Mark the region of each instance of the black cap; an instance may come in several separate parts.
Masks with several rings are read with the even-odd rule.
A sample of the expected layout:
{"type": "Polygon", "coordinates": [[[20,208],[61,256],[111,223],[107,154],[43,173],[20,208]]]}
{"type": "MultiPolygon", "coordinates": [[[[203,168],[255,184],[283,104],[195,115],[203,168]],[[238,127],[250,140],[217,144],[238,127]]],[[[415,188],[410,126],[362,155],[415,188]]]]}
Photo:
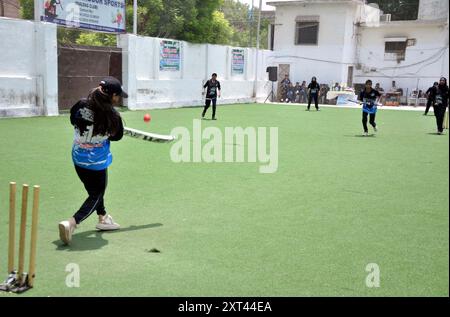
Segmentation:
{"type": "Polygon", "coordinates": [[[100,83],[103,92],[111,96],[115,94],[124,98],[128,98],[128,94],[122,89],[122,86],[119,80],[113,77],[109,76],[102,79],[100,83]]]}

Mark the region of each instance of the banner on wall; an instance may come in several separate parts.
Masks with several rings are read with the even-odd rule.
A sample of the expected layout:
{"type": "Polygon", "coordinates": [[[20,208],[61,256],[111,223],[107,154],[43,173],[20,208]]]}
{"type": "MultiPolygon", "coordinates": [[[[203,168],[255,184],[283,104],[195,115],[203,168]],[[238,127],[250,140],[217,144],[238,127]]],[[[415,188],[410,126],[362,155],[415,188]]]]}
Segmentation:
{"type": "Polygon", "coordinates": [[[167,40],[162,40],[160,43],[160,71],[180,71],[181,56],[180,55],[180,42],[167,40]]]}
{"type": "Polygon", "coordinates": [[[231,70],[233,75],[237,75],[244,74],[245,60],[244,49],[232,49],[232,70],[231,70]]]}
{"type": "Polygon", "coordinates": [[[115,33],[122,33],[126,32],[125,21],[125,0],[38,0],[41,6],[40,11],[40,21],[49,22],[69,27],[115,33]]]}

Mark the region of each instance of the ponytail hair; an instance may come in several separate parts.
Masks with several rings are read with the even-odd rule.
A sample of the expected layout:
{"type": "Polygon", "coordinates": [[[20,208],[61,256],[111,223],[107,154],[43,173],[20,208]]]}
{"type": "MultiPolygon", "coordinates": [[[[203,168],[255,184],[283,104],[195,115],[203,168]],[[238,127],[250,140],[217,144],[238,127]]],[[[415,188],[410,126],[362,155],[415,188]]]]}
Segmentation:
{"type": "Polygon", "coordinates": [[[93,135],[107,135],[112,136],[116,134],[120,128],[121,124],[121,117],[113,107],[112,102],[112,97],[102,91],[100,86],[91,91],[87,99],[91,110],[94,112],[94,126],[93,135]]]}

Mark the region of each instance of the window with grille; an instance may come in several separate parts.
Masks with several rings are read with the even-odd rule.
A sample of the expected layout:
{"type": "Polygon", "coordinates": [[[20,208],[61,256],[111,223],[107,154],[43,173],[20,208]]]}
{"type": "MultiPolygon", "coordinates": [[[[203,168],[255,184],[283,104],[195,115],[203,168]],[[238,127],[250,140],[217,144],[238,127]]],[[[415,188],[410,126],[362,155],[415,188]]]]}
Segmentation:
{"type": "Polygon", "coordinates": [[[388,61],[404,61],[406,56],[407,41],[386,41],[385,44],[385,60],[388,61]]]}
{"type": "Polygon", "coordinates": [[[297,21],[296,24],[296,32],[295,45],[318,45],[319,22],[317,21],[297,21]]]}

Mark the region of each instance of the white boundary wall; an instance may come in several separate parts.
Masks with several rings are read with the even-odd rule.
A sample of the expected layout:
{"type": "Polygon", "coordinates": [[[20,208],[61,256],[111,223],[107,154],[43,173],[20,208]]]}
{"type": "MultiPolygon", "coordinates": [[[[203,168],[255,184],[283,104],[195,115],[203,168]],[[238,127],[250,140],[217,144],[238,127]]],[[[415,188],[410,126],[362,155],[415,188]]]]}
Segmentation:
{"type": "MultiPolygon", "coordinates": [[[[160,71],[159,66],[161,39],[124,34],[119,36],[118,46],[123,49],[123,85],[131,97],[125,103],[132,110],[203,105],[202,86],[214,71],[218,73],[222,88],[222,98],[219,103],[224,104],[264,101],[270,91],[271,87],[266,71],[272,51],[260,50],[258,60],[258,79],[256,83],[257,90],[256,99],[254,95],[255,75],[256,49],[243,48],[245,57],[244,73],[237,75],[231,72],[232,47],[206,44],[193,44],[179,41],[181,48],[181,56],[180,71],[160,71]]],[[[57,28],[56,24],[29,21],[18,19],[0,18],[0,41],[2,45],[0,52],[0,117],[53,116],[58,115],[58,81],[57,28]]]]}
{"type": "Polygon", "coordinates": [[[0,52],[0,117],[36,116],[41,115],[53,116],[58,114],[57,96],[58,92],[56,25],[45,23],[37,23],[30,21],[16,19],[0,18],[0,41],[2,48],[0,52]]]}
{"type": "MultiPolygon", "coordinates": [[[[144,37],[127,34],[120,36],[118,46],[123,49],[123,81],[124,87],[129,94],[126,104],[131,110],[178,107],[202,105],[202,85],[210,78],[212,73],[216,72],[222,87],[222,97],[219,102],[223,104],[255,102],[254,93],[256,53],[256,49],[244,48],[245,59],[244,74],[233,75],[231,70],[232,64],[231,60],[233,47],[205,44],[194,44],[180,41],[180,56],[181,62],[179,71],[160,71],[160,43],[163,39],[158,38],[144,37]]],[[[266,70],[272,51],[259,50],[257,93],[256,100],[264,101],[270,91],[271,87],[266,70]]]]}

